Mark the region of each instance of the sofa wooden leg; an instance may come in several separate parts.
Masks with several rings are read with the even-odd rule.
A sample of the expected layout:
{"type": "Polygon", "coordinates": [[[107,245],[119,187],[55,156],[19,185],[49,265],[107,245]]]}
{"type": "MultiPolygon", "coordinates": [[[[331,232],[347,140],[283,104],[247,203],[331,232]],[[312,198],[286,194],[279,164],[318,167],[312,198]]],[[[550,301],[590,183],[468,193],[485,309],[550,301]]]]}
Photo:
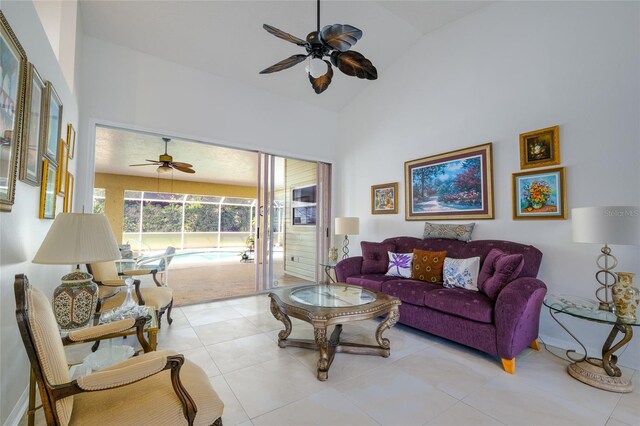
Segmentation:
{"type": "Polygon", "coordinates": [[[531,348],[535,350],[538,351],[540,350],[540,347],[538,339],[535,339],[531,342],[530,347],[531,348]]]}
{"type": "Polygon", "coordinates": [[[501,360],[502,362],[503,368],[507,373],[511,374],[515,374],[515,366],[516,362],[515,358],[510,359],[506,359],[502,358],[501,360]]]}

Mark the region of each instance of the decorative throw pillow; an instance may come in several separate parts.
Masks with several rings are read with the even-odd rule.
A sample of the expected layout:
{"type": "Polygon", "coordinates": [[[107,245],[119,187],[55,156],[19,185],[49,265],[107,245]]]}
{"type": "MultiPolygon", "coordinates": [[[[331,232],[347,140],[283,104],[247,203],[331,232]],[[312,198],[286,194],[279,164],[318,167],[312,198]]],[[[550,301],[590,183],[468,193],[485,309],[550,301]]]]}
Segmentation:
{"type": "Polygon", "coordinates": [[[386,273],[388,269],[389,259],[387,253],[391,251],[395,251],[395,244],[391,243],[382,243],[361,241],[361,248],[363,260],[361,271],[364,274],[382,274],[386,273]]]}
{"type": "Polygon", "coordinates": [[[492,249],[486,257],[479,275],[478,282],[478,288],[490,298],[496,300],[501,290],[512,280],[519,275],[524,266],[524,256],[521,254],[509,254],[497,249],[492,249]]]}
{"type": "Polygon", "coordinates": [[[426,222],[425,223],[423,239],[440,238],[461,240],[462,241],[467,242],[471,240],[471,236],[475,223],[461,224],[437,224],[426,222]]]}
{"type": "Polygon", "coordinates": [[[457,259],[446,257],[444,262],[443,275],[443,285],[448,288],[459,287],[474,291],[478,291],[477,285],[480,266],[480,257],[475,257],[463,259],[457,259]]]}
{"type": "Polygon", "coordinates": [[[413,253],[398,253],[388,252],[389,261],[388,265],[388,269],[386,273],[387,276],[394,276],[406,278],[411,278],[412,272],[412,263],[413,253]]]}
{"type": "Polygon", "coordinates": [[[412,271],[411,278],[418,280],[434,283],[441,283],[443,280],[443,270],[444,260],[447,253],[446,251],[436,252],[415,249],[413,250],[412,271]]]}

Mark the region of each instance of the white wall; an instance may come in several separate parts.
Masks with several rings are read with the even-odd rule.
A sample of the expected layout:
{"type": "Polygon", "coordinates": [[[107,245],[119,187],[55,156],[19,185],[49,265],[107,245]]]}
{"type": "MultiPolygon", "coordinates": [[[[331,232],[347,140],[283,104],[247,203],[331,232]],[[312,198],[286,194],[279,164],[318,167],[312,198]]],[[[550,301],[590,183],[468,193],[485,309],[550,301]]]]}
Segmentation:
{"type": "MultiPolygon", "coordinates": [[[[22,413],[12,413],[16,405],[26,388],[29,375],[28,363],[25,350],[18,332],[15,316],[15,301],[13,289],[14,275],[20,273],[26,273],[32,284],[50,295],[59,283],[58,277],[69,271],[71,267],[62,267],[39,265],[33,265],[31,261],[53,221],[38,219],[39,199],[40,192],[39,187],[34,187],[17,181],[15,203],[11,213],[0,213],[0,396],[0,423],[4,425],[11,413],[20,417],[22,413]]],[[[52,81],[63,103],[63,128],[66,133],[66,123],[71,122],[77,127],[78,119],[78,105],[67,83],[32,3],[25,1],[1,1],[2,10],[26,52],[28,60],[35,65],[43,79],[52,81]]],[[[69,161],[69,171],[74,173],[76,161],[69,161]]],[[[61,211],[62,197],[57,197],[58,211],[61,211]]],[[[74,50],[75,46],[71,43],[64,48],[74,50]]]]}
{"type": "MultiPolygon", "coordinates": [[[[83,39],[83,66],[81,80],[82,105],[80,139],[87,169],[81,174],[86,177],[86,185],[91,185],[93,150],[92,128],[95,122],[112,123],[168,135],[247,149],[261,150],[269,153],[306,159],[332,162],[335,155],[334,145],[337,138],[336,113],[315,108],[307,104],[283,98],[253,87],[235,82],[90,37],[83,39]]],[[[79,187],[78,197],[82,197],[83,188],[79,187]]]]}
{"type": "MultiPolygon", "coordinates": [[[[421,236],[423,223],[404,221],[404,190],[400,190],[400,215],[370,215],[370,185],[396,181],[404,185],[403,170],[405,161],[492,141],[494,157],[495,220],[477,221],[473,239],[504,239],[533,244],[545,253],[539,277],[546,282],[549,292],[573,294],[592,298],[596,285],[594,277],[598,245],[572,243],[571,221],[513,221],[512,216],[511,174],[519,171],[519,133],[559,124],[562,165],[566,167],[569,208],[599,205],[640,205],[640,4],[636,2],[499,2],[425,37],[390,68],[380,73],[380,79],[339,114],[339,134],[343,136],[336,185],[336,215],[360,216],[360,236],[353,239],[352,250],[359,254],[359,240],[377,241],[395,235],[421,236]]],[[[610,327],[573,319],[565,320],[597,355],[610,327]]],[[[620,261],[619,269],[640,272],[640,252],[637,247],[613,246],[620,261]]],[[[544,310],[540,333],[551,342],[570,345],[570,339],[544,310]]],[[[620,362],[640,369],[640,339],[633,339],[620,362]]]]}

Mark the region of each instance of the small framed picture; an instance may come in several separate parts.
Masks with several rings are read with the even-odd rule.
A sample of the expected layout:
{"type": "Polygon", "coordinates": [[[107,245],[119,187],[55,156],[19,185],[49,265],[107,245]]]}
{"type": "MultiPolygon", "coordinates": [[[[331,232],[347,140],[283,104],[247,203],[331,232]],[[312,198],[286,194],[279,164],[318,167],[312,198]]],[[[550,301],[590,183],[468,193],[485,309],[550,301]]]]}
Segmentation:
{"type": "Polygon", "coordinates": [[[559,126],[555,126],[526,133],[520,134],[520,168],[524,169],[542,167],[560,164],[559,130],[559,126]]]}
{"type": "Polygon", "coordinates": [[[565,174],[565,167],[516,173],[513,174],[513,218],[516,220],[527,219],[566,219],[567,217],[565,174]]]}
{"type": "Polygon", "coordinates": [[[76,132],[71,123],[68,123],[67,128],[67,134],[68,154],[68,158],[73,160],[75,153],[76,132]]]}
{"type": "Polygon", "coordinates": [[[43,159],[43,170],[41,188],[41,194],[39,214],[39,218],[44,219],[55,219],[56,187],[56,183],[57,169],[54,163],[51,162],[47,159],[43,159]]]}
{"type": "Polygon", "coordinates": [[[74,175],[68,172],[66,174],[66,192],[64,198],[64,206],[63,211],[66,213],[71,213],[73,209],[73,203],[74,181],[74,175]]]}
{"type": "Polygon", "coordinates": [[[58,145],[59,149],[58,160],[58,172],[56,180],[56,191],[58,195],[64,196],[66,192],[66,177],[68,166],[68,146],[62,138],[58,145]]]}
{"type": "Polygon", "coordinates": [[[371,214],[398,214],[398,182],[394,183],[390,183],[375,185],[371,186],[371,214]]]}
{"type": "Polygon", "coordinates": [[[47,80],[45,90],[46,111],[45,120],[43,124],[44,140],[43,155],[57,166],[58,160],[59,145],[61,138],[63,105],[52,83],[47,80]]]}

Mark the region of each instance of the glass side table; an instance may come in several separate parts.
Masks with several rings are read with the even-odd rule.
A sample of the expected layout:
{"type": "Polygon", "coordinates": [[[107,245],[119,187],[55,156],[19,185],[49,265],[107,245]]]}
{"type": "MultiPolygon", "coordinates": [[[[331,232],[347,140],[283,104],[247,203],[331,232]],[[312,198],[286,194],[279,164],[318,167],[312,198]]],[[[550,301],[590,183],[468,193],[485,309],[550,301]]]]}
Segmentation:
{"type": "Polygon", "coordinates": [[[594,387],[613,392],[627,393],[633,391],[633,386],[630,380],[623,377],[620,368],[616,366],[618,358],[614,353],[619,350],[631,340],[633,335],[633,327],[640,325],[638,318],[633,322],[623,322],[612,312],[601,310],[597,301],[575,296],[563,295],[548,295],[544,300],[544,305],[549,308],[550,315],[583,349],[584,355],[578,356],[575,350],[567,350],[566,355],[572,362],[567,368],[568,374],[580,381],[594,387]],[[588,357],[586,348],[572,332],[558,320],[557,314],[564,314],[589,321],[612,325],[612,329],[602,348],[602,358],[588,357]],[[613,343],[619,333],[623,334],[619,341],[613,343]]]}
{"type": "Polygon", "coordinates": [[[325,263],[319,263],[321,264],[319,265],[324,267],[324,271],[329,280],[328,283],[336,283],[336,281],[331,274],[331,271],[334,271],[335,274],[335,270],[337,263],[338,262],[328,261],[325,263]]]}

